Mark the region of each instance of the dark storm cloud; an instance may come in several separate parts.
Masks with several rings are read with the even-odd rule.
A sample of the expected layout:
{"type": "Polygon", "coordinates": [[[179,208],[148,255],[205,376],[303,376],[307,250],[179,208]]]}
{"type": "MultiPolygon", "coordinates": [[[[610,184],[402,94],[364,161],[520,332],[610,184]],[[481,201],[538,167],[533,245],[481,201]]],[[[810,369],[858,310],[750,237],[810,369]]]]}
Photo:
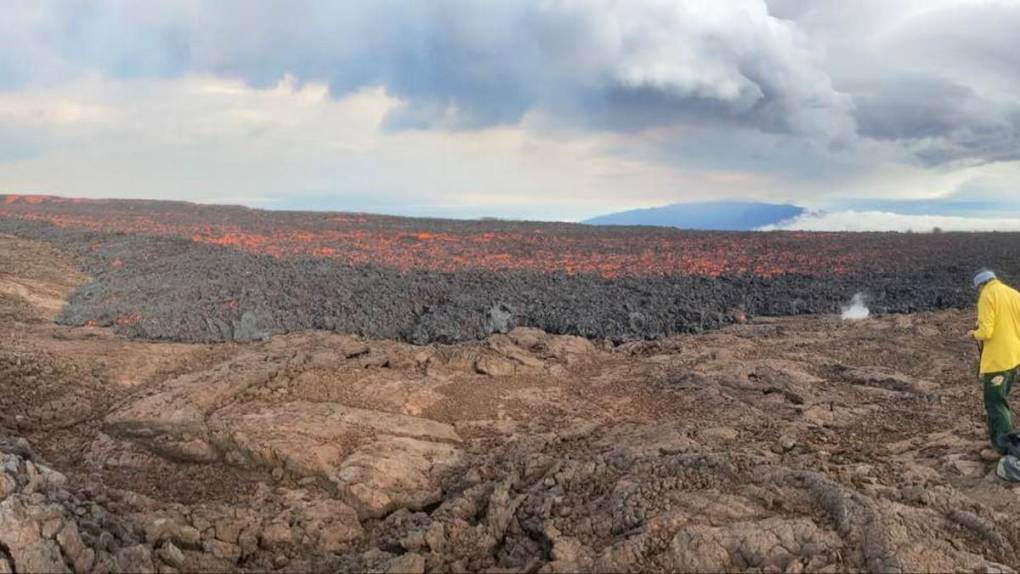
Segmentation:
{"type": "Polygon", "coordinates": [[[909,0],[894,3],[872,0],[856,2],[805,2],[798,0],[768,0],[771,14],[791,19],[827,52],[827,69],[837,90],[852,97],[859,136],[866,139],[895,144],[922,165],[967,164],[1020,160],[1020,100],[1015,95],[1020,88],[1020,54],[1017,50],[1016,30],[1020,28],[1020,3],[1005,1],[932,0],[924,2],[909,0]]]}
{"type": "MultiPolygon", "coordinates": [[[[848,99],[834,91],[809,46],[793,25],[770,16],[760,0],[741,0],[728,3],[622,2],[542,2],[439,0],[424,2],[385,0],[342,2],[304,0],[285,3],[218,2],[202,4],[89,2],[49,5],[36,41],[59,50],[63,60],[120,77],[170,76],[192,71],[237,76],[256,86],[271,85],[288,73],[303,81],[325,81],[337,97],[367,86],[383,86],[408,105],[388,122],[391,127],[474,127],[518,122],[529,110],[540,109],[583,123],[601,117],[607,126],[626,130],[686,118],[746,122],[760,129],[828,140],[849,137],[853,130],[848,99]]],[[[33,3],[22,2],[13,11],[40,12],[33,3]]],[[[6,45],[4,56],[24,48],[6,45]]]]}
{"type": "Polygon", "coordinates": [[[1006,2],[847,2],[794,0],[612,1],[347,0],[153,2],[14,0],[0,26],[0,88],[14,89],[36,80],[51,82],[76,70],[95,70],[119,78],[170,77],[196,72],[239,78],[256,87],[271,86],[288,74],[303,82],[324,82],[337,98],[366,87],[381,86],[405,103],[384,122],[387,129],[473,128],[518,122],[532,110],[574,127],[628,131],[679,124],[722,129],[737,139],[750,132],[783,135],[823,149],[847,149],[869,140],[890,145],[921,164],[1017,160],[1020,106],[1015,95],[1020,86],[1015,30],[1020,28],[1020,5],[1006,2]]]}
{"type": "Polygon", "coordinates": [[[926,164],[935,165],[959,160],[1004,161],[1020,159],[1020,105],[1008,102],[990,102],[973,89],[942,78],[904,76],[886,80],[881,86],[869,85],[854,91],[856,114],[860,134],[874,139],[900,142],[911,147],[917,158],[926,164]]]}
{"type": "Polygon", "coordinates": [[[905,140],[948,137],[959,127],[975,120],[973,116],[981,112],[975,107],[981,102],[972,89],[941,78],[903,76],[886,80],[880,85],[864,85],[853,90],[859,128],[864,135],[880,139],[905,140]]]}

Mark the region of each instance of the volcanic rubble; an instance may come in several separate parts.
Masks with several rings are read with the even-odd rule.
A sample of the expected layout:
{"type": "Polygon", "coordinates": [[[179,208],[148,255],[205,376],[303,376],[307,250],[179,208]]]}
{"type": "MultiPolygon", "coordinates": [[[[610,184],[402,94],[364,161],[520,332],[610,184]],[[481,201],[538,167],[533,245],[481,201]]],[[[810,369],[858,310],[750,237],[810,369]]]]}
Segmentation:
{"type": "MultiPolygon", "coordinates": [[[[383,270],[367,270],[361,279],[344,278],[344,268],[236,254],[162,238],[107,237],[77,249],[3,234],[0,247],[0,572],[370,571],[397,572],[757,571],[761,572],[928,571],[1014,571],[1020,567],[1019,493],[998,480],[980,453],[985,444],[970,347],[957,336],[974,322],[971,312],[955,310],[842,322],[833,317],[752,318],[714,331],[624,342],[551,333],[517,323],[492,330],[468,323],[476,342],[416,344],[394,286],[378,283],[383,270]],[[326,296],[327,278],[364,289],[348,303],[374,304],[359,320],[367,332],[373,314],[391,337],[366,337],[288,325],[272,338],[211,336],[202,322],[207,288],[235,289],[241,309],[264,297],[268,309],[312,314],[293,297],[278,302],[256,292],[268,283],[298,281],[295,293],[326,296]],[[120,333],[167,337],[174,325],[190,330],[191,343],[123,337],[120,333]],[[159,299],[121,310],[116,297],[159,299]],[[143,313],[135,323],[112,321],[122,311],[143,313]],[[142,281],[159,267],[163,291],[142,281]],[[145,312],[175,323],[154,329],[145,312]],[[101,325],[83,325],[89,304],[101,325]],[[174,283],[208,273],[198,286],[174,283]],[[259,286],[237,288],[238,276],[259,286]],[[320,273],[301,284],[301,273],[320,273]]],[[[611,289],[595,279],[557,277],[518,296],[572,301],[579,286],[611,289]]],[[[403,289],[425,289],[426,277],[446,283],[438,291],[474,285],[470,298],[483,298],[493,278],[423,274],[403,289]]],[[[606,300],[604,307],[622,313],[628,303],[606,300]]],[[[641,306],[659,300],[651,282],[641,306]]],[[[272,330],[259,310],[255,328],[272,330]]]]}
{"type": "MultiPolygon", "coordinates": [[[[748,273],[722,276],[674,275],[605,277],[597,274],[512,270],[469,269],[451,272],[348,264],[328,257],[266,255],[174,237],[90,231],[0,217],[0,232],[42,241],[73,255],[90,279],[76,288],[56,320],[64,325],[103,325],[129,337],[190,342],[260,341],[272,335],[314,329],[423,344],[474,341],[521,326],[618,343],[638,339],[654,339],[718,328],[752,316],[784,316],[835,312],[860,291],[873,311],[883,314],[966,308],[974,302],[968,279],[978,257],[973,250],[984,249],[986,262],[1007,277],[1020,276],[1014,248],[1020,238],[1010,234],[954,235],[947,244],[933,243],[945,252],[934,260],[929,255],[908,265],[884,265],[891,253],[875,254],[875,264],[853,271],[757,275],[748,273]]],[[[945,241],[932,234],[911,249],[921,252],[924,241],[945,241]]]]}

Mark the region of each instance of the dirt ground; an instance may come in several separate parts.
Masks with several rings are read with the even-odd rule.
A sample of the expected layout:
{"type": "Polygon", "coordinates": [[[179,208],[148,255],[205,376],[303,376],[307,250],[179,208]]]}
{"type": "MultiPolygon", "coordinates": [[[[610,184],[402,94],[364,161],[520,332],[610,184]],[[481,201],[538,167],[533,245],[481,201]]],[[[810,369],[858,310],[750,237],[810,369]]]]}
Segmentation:
{"type": "Polygon", "coordinates": [[[0,235],[0,571],[358,571],[401,572],[754,571],[763,572],[932,571],[1013,571],[1020,568],[1020,490],[995,478],[993,461],[981,457],[987,445],[973,346],[960,338],[975,320],[967,311],[885,316],[853,323],[823,316],[756,320],[709,333],[616,345],[522,328],[475,343],[420,346],[313,331],[276,336],[269,341],[204,345],[127,340],[106,328],[60,326],[51,321],[74,286],[85,280],[75,262],[46,245],[0,235]]]}

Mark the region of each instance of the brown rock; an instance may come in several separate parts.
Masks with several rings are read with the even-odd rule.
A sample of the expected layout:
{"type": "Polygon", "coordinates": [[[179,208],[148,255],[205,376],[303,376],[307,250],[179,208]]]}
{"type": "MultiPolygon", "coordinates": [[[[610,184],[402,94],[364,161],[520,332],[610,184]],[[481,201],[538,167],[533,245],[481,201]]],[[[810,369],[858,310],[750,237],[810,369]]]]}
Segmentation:
{"type": "Polygon", "coordinates": [[[421,530],[415,530],[408,533],[407,535],[400,539],[400,546],[406,550],[414,552],[419,551],[426,545],[424,534],[421,530]]]}
{"type": "Polygon", "coordinates": [[[699,435],[706,440],[715,441],[727,442],[735,440],[739,437],[739,433],[737,430],[730,427],[713,427],[699,431],[699,435]]]}
{"type": "Polygon", "coordinates": [[[442,553],[446,545],[446,535],[444,525],[440,522],[436,521],[430,525],[425,534],[425,540],[429,547],[433,553],[442,553]]]}
{"type": "Polygon", "coordinates": [[[384,565],[383,570],[386,574],[424,574],[426,565],[426,560],[422,555],[415,553],[407,553],[390,560],[384,565]]]}
{"type": "Polygon", "coordinates": [[[496,355],[484,355],[475,359],[474,366],[474,370],[479,374],[496,377],[511,376],[516,373],[516,366],[513,361],[504,357],[496,355]]]}
{"type": "Polygon", "coordinates": [[[170,540],[180,545],[188,547],[197,547],[200,543],[202,539],[201,533],[195,528],[187,524],[183,524],[172,518],[160,517],[149,522],[145,530],[145,535],[146,541],[151,545],[163,540],[170,540]]]}
{"type": "Polygon", "coordinates": [[[115,572],[117,571],[117,564],[113,555],[106,551],[99,550],[96,555],[95,564],[92,571],[96,574],[115,572]]]}
{"type": "Polygon", "coordinates": [[[133,573],[146,574],[150,573],[155,574],[155,570],[152,559],[152,554],[148,546],[141,544],[131,546],[117,551],[114,557],[118,569],[122,572],[129,572],[133,573]]]}
{"type": "Polygon", "coordinates": [[[540,329],[525,327],[517,327],[510,331],[507,335],[515,344],[524,349],[529,350],[537,350],[542,346],[547,337],[546,333],[540,329]]]}
{"type": "Polygon", "coordinates": [[[356,519],[353,523],[340,521],[330,523],[321,527],[318,532],[318,540],[317,544],[320,551],[326,553],[337,552],[349,546],[351,542],[359,539],[365,534],[356,519]]]}
{"type": "Polygon", "coordinates": [[[162,444],[158,447],[153,446],[153,450],[174,460],[181,460],[186,462],[209,463],[217,462],[220,457],[219,453],[205,440],[197,439],[190,439],[192,440],[172,441],[162,444]]]}
{"type": "Polygon", "coordinates": [[[360,518],[377,518],[399,508],[419,509],[440,500],[442,493],[438,483],[441,473],[461,459],[463,454],[461,450],[451,445],[402,437],[384,437],[357,450],[343,462],[336,478],[344,499],[356,510],[360,518]]]}
{"type": "Polygon", "coordinates": [[[416,365],[420,367],[427,366],[430,362],[432,357],[430,352],[424,350],[416,353],[413,358],[416,365]]]}
{"type": "Polygon", "coordinates": [[[235,409],[230,407],[217,412],[209,421],[209,426],[216,429],[217,444],[225,451],[242,452],[261,463],[274,466],[283,463],[287,469],[299,476],[320,476],[331,480],[351,447],[364,440],[365,431],[370,430],[383,435],[393,434],[432,440],[459,442],[460,438],[451,425],[423,418],[350,407],[334,403],[314,403],[303,400],[274,405],[266,404],[257,408],[235,409]]]}
{"type": "Polygon", "coordinates": [[[165,563],[170,566],[176,568],[182,568],[185,562],[185,557],[182,551],[170,541],[165,541],[156,552],[157,557],[161,559],[165,563]]]}
{"type": "Polygon", "coordinates": [[[379,352],[377,353],[372,353],[362,356],[360,360],[360,364],[362,368],[385,368],[390,366],[390,358],[384,353],[379,352]]]}
{"type": "Polygon", "coordinates": [[[41,533],[44,538],[54,538],[64,525],[62,518],[57,517],[46,521],[42,524],[41,533]]]}
{"type": "Polygon", "coordinates": [[[18,487],[16,479],[5,472],[0,471],[0,501],[4,500],[16,491],[18,487]]]}
{"type": "Polygon", "coordinates": [[[581,557],[582,546],[577,539],[570,537],[560,537],[555,541],[551,555],[554,560],[569,563],[576,563],[581,557]]]}
{"type": "Polygon", "coordinates": [[[726,528],[719,528],[702,525],[692,525],[682,528],[674,537],[670,545],[669,555],[673,562],[673,568],[685,572],[713,572],[733,570],[737,565],[735,555],[740,557],[748,564],[740,566],[782,572],[794,562],[795,558],[786,548],[798,548],[810,544],[826,547],[838,547],[840,542],[835,534],[821,529],[810,519],[770,518],[758,521],[733,524],[726,528]]]}
{"type": "Polygon", "coordinates": [[[955,454],[945,457],[949,467],[961,475],[967,477],[977,477],[986,473],[986,463],[979,461],[967,460],[964,455],[955,454]]]}
{"type": "Polygon", "coordinates": [[[570,364],[577,362],[582,357],[594,353],[596,349],[593,343],[587,339],[582,337],[563,335],[559,335],[550,337],[546,344],[549,350],[550,354],[570,364]]]}
{"type": "Polygon", "coordinates": [[[186,573],[199,572],[207,574],[221,573],[226,574],[238,571],[235,564],[232,561],[215,557],[209,552],[197,551],[184,551],[185,559],[185,565],[181,568],[181,572],[186,573]]]}
{"type": "Polygon", "coordinates": [[[513,342],[510,337],[503,335],[493,335],[488,341],[488,346],[494,351],[506,358],[520,364],[521,366],[540,369],[544,366],[544,362],[530,354],[530,352],[522,348],[513,342]]]}
{"type": "Polygon", "coordinates": [[[243,523],[232,518],[222,518],[214,522],[215,538],[220,541],[230,543],[237,543],[241,531],[245,525],[243,523]]]}
{"type": "Polygon", "coordinates": [[[238,562],[241,557],[241,549],[238,545],[214,539],[212,540],[207,540],[203,542],[203,549],[214,557],[234,563],[238,562]]]}
{"type": "Polygon", "coordinates": [[[200,532],[204,533],[208,529],[212,528],[213,524],[210,519],[204,516],[200,515],[193,515],[191,521],[191,525],[195,528],[200,532]]]}
{"type": "Polygon", "coordinates": [[[16,495],[0,503],[0,547],[4,547],[20,572],[68,572],[57,543],[42,537],[40,525],[32,517],[33,509],[27,507],[16,495]]]}
{"type": "Polygon", "coordinates": [[[1002,456],[998,451],[989,448],[981,450],[980,455],[980,459],[990,462],[997,462],[1002,456]]]}
{"type": "Polygon", "coordinates": [[[280,521],[274,521],[265,527],[261,534],[261,545],[269,550],[276,550],[293,544],[293,534],[289,525],[280,521]]]}
{"type": "Polygon", "coordinates": [[[339,500],[317,500],[302,509],[299,516],[305,530],[315,541],[321,552],[337,552],[348,546],[352,542],[363,537],[364,532],[358,520],[357,513],[351,507],[339,500]]]}
{"type": "Polygon", "coordinates": [[[85,546],[81,539],[78,529],[74,524],[69,522],[64,524],[64,526],[56,536],[58,542],[67,557],[72,563],[74,570],[77,574],[83,574],[89,572],[94,564],[95,558],[95,554],[93,550],[85,546]]]}
{"type": "Polygon", "coordinates": [[[238,536],[238,545],[241,547],[242,557],[250,556],[256,552],[258,547],[258,536],[254,529],[246,529],[238,536]]]}
{"type": "Polygon", "coordinates": [[[342,343],[337,351],[347,359],[353,358],[368,354],[370,352],[370,348],[365,343],[352,339],[345,339],[342,343]]]}
{"type": "Polygon", "coordinates": [[[308,363],[309,367],[318,369],[327,370],[335,369],[343,358],[341,354],[329,350],[325,351],[319,351],[311,353],[308,363]]]}
{"type": "Polygon", "coordinates": [[[778,443],[783,452],[787,452],[793,449],[797,444],[796,439],[791,436],[787,435],[782,435],[779,439],[778,443]]]}
{"type": "Polygon", "coordinates": [[[889,369],[880,367],[862,367],[848,370],[845,375],[852,383],[860,385],[892,390],[899,392],[922,395],[926,395],[938,390],[939,386],[935,383],[893,371],[889,369]]]}

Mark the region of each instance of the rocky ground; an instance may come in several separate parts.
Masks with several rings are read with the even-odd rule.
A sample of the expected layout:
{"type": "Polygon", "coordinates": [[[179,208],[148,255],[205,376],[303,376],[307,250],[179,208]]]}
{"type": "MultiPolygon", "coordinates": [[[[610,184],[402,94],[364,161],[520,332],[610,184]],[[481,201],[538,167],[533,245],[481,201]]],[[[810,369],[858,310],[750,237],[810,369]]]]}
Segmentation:
{"type": "Polygon", "coordinates": [[[826,316],[755,320],[708,333],[616,344],[519,328],[472,343],[421,346],[320,331],[293,333],[248,343],[195,344],[130,340],[102,327],[57,325],[52,321],[75,286],[86,280],[76,262],[47,244],[0,235],[0,573],[44,571],[104,572],[267,571],[491,572],[676,571],[842,572],[847,571],[1013,571],[1020,568],[1020,491],[998,480],[981,453],[985,443],[973,348],[959,338],[975,320],[968,311],[886,316],[850,323],[826,316]]]}

